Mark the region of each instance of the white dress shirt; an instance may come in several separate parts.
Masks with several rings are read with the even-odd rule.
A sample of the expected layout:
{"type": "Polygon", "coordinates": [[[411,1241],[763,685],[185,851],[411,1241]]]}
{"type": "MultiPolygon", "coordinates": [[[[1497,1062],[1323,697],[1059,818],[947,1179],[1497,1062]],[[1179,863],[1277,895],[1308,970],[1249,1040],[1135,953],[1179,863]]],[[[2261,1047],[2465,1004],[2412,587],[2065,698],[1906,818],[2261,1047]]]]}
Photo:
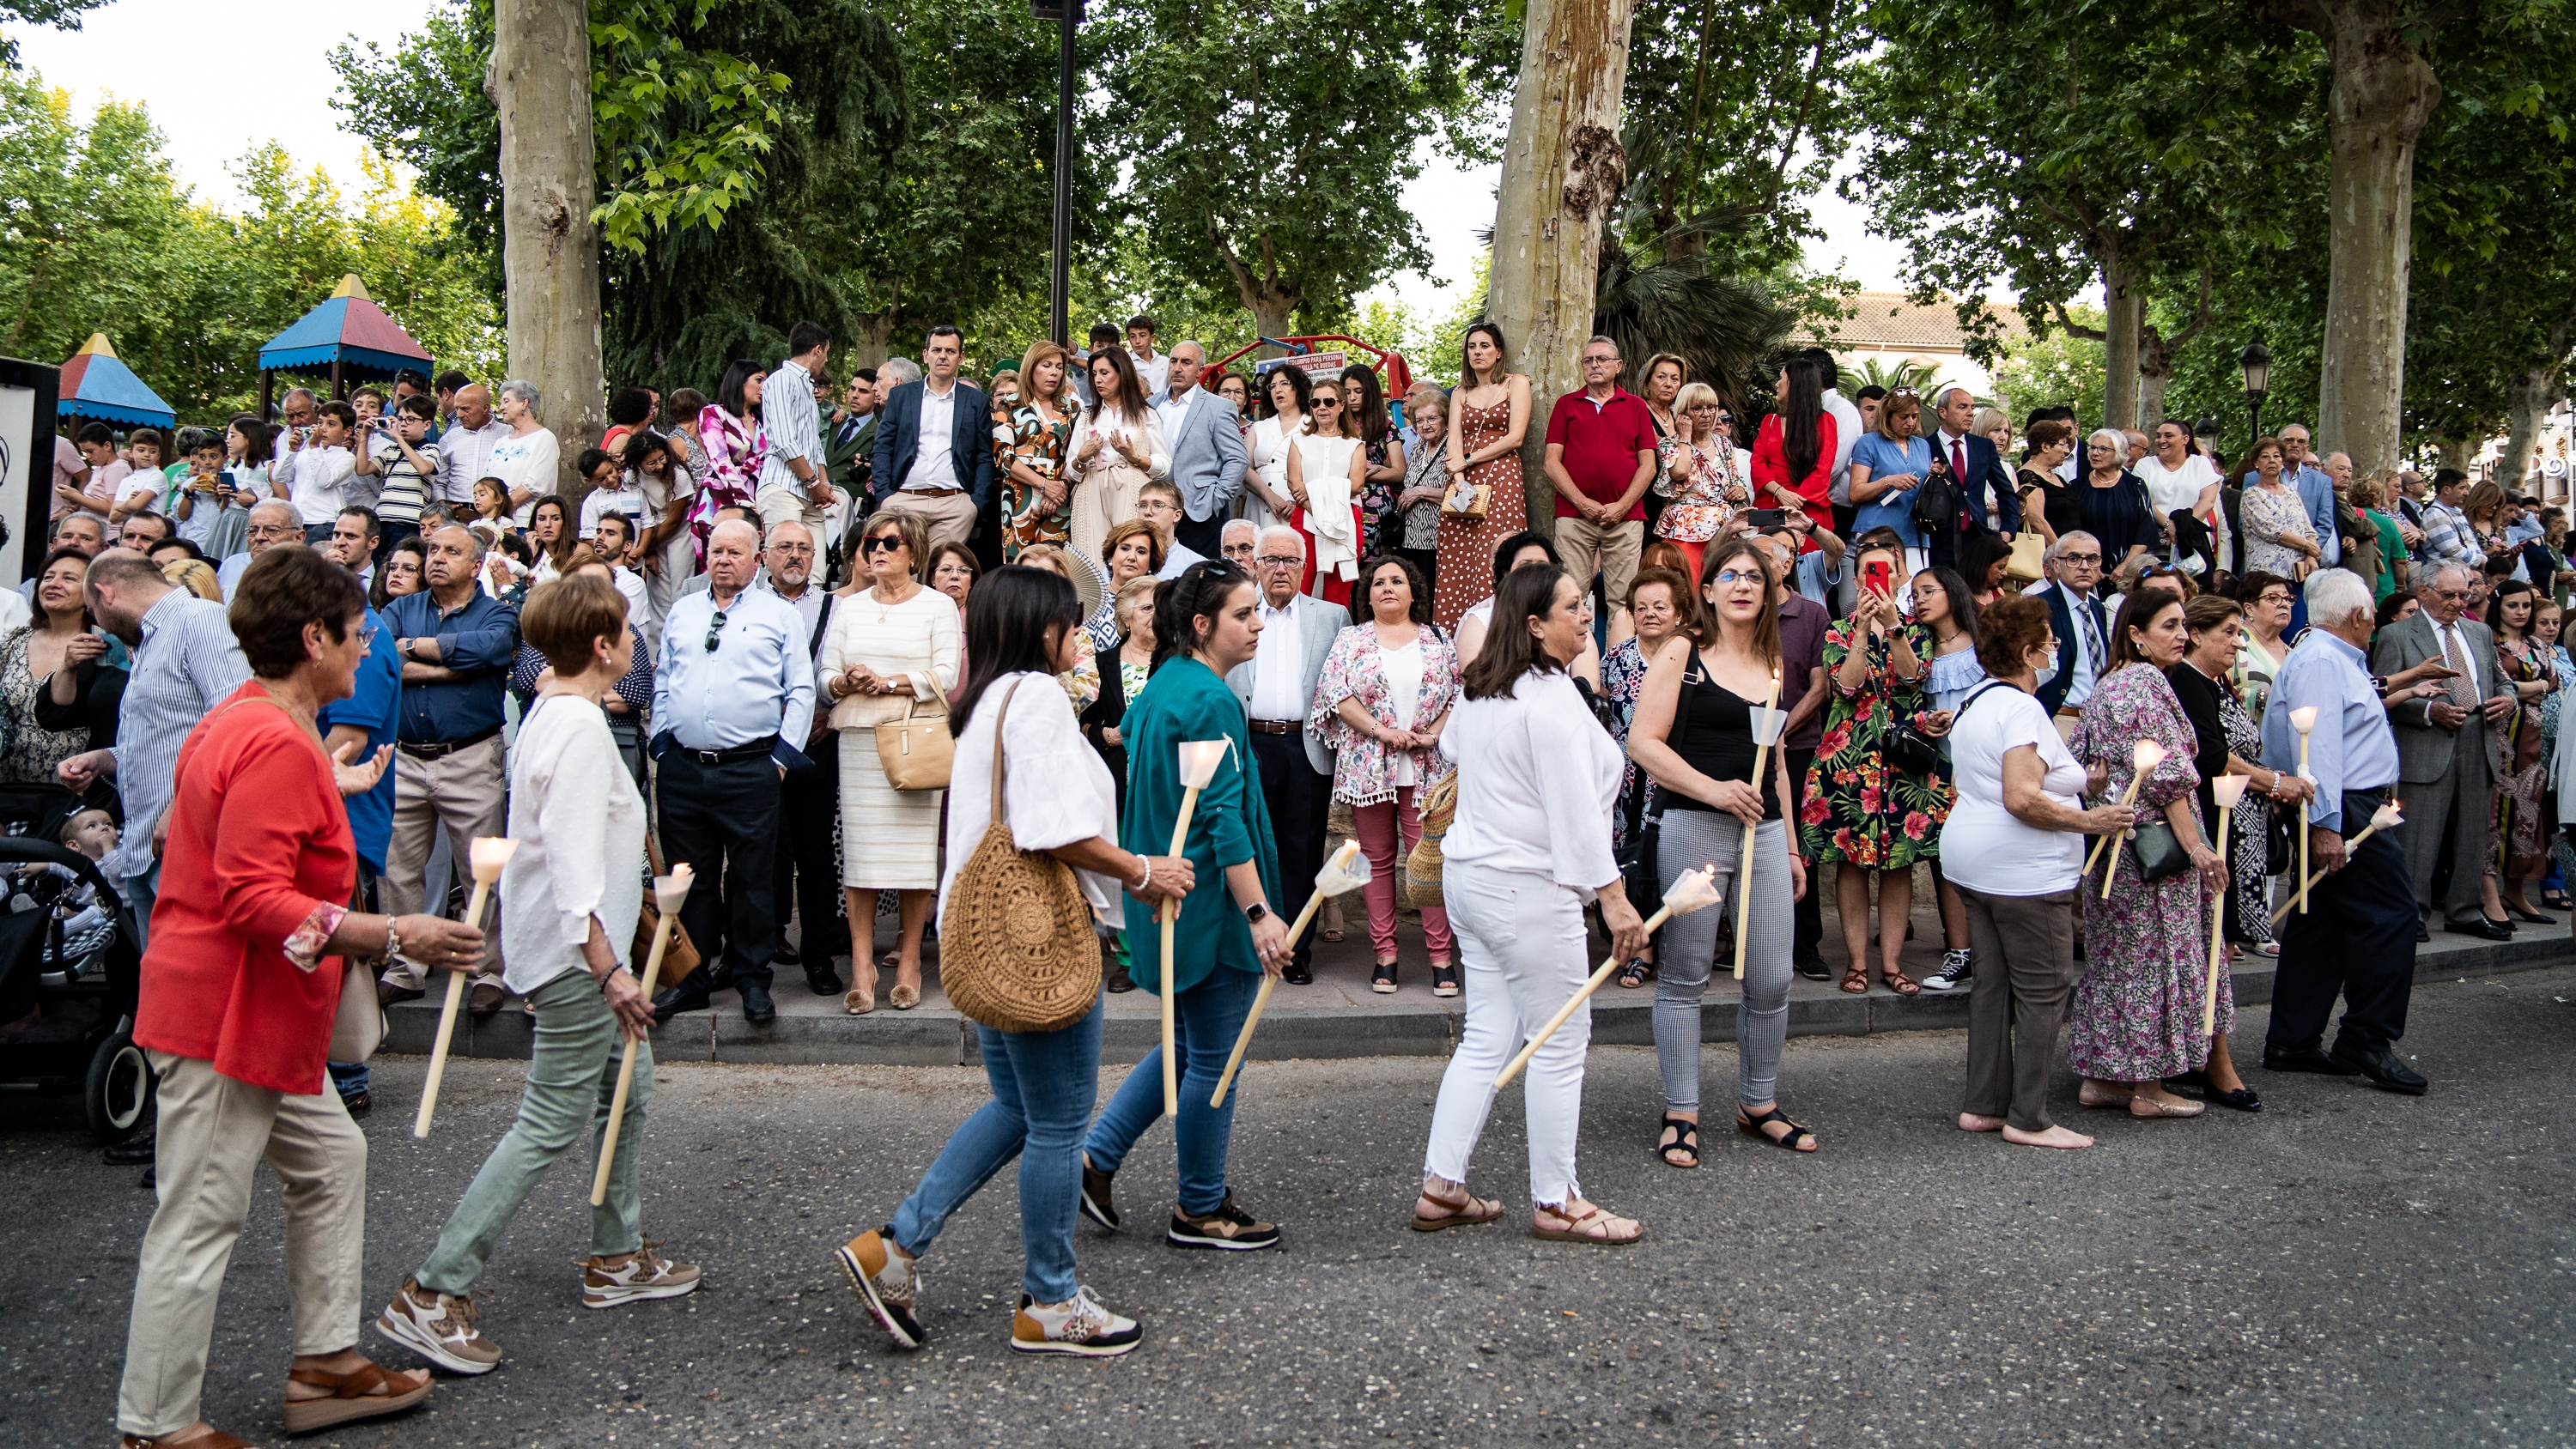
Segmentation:
{"type": "Polygon", "coordinates": [[[1182,424],[1199,390],[1194,386],[1175,397],[1166,389],[1158,389],[1150,394],[1153,409],[1159,419],[1167,447],[1176,442],[1182,424]]]}
{"type": "Polygon", "coordinates": [[[1141,357],[1130,349],[1128,356],[1148,396],[1164,392],[1168,385],[1169,355],[1159,353],[1141,357]]]}
{"type": "Polygon", "coordinates": [[[1851,504],[1847,474],[1852,454],[1866,428],[1858,407],[1840,394],[1838,388],[1829,388],[1822,393],[1821,402],[1825,411],[1835,419],[1837,430],[1836,454],[1829,473],[1831,503],[1847,506],[1851,504]]]}
{"type": "Polygon", "coordinates": [[[1265,593],[1258,607],[1263,628],[1256,642],[1255,677],[1248,714],[1253,720],[1304,722],[1309,712],[1307,699],[1302,698],[1303,653],[1293,597],[1288,608],[1272,608],[1265,593]]]}
{"type": "Polygon", "coordinates": [[[657,736],[670,734],[681,749],[728,750],[774,734],[783,748],[799,750],[809,735],[816,683],[803,622],[793,607],[765,590],[746,589],[730,600],[716,650],[702,647],[718,611],[711,591],[687,594],[675,601],[665,622],[650,720],[657,736]]]}
{"type": "Polygon", "coordinates": [[[356,457],[348,448],[315,444],[289,452],[272,466],[275,479],[289,486],[289,498],[299,512],[301,522],[308,527],[334,522],[339,512],[347,483],[354,476],[356,457]]]}
{"type": "Polygon", "coordinates": [[[495,416],[478,429],[466,430],[460,425],[452,426],[440,435],[437,444],[445,464],[439,483],[439,498],[445,502],[471,505],[473,483],[484,477],[497,475],[492,456],[493,450],[512,435],[509,427],[495,416]]]}
{"type": "Polygon", "coordinates": [[[964,484],[957,476],[952,448],[957,389],[953,382],[945,394],[932,392],[925,381],[920,404],[917,447],[914,465],[906,476],[903,491],[962,488],[964,484]]]}

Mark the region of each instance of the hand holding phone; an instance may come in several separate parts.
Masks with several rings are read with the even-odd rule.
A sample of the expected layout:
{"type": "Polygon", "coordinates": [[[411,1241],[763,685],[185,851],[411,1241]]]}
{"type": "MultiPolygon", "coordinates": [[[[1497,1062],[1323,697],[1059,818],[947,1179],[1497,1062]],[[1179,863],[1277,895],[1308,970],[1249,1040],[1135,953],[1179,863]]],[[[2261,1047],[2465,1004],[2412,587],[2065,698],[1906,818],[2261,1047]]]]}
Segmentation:
{"type": "Polygon", "coordinates": [[[1893,568],[1891,563],[1883,558],[1872,558],[1862,565],[1862,583],[1864,591],[1871,596],[1882,600],[1893,599],[1893,568]]]}

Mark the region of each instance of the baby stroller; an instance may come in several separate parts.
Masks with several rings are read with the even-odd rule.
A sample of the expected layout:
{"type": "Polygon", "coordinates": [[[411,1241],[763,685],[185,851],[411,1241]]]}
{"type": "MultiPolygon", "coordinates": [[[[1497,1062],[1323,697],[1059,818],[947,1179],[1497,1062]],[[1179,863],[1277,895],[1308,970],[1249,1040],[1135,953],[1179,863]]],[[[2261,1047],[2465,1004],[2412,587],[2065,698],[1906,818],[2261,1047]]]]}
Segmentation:
{"type": "Polygon", "coordinates": [[[123,1141],[148,1121],[156,1081],[143,1052],[131,1039],[139,985],[140,941],[120,893],[90,858],[54,842],[61,820],[81,802],[52,787],[0,787],[0,824],[28,827],[28,834],[0,835],[0,885],[8,893],[0,902],[0,1091],[82,1095],[89,1128],[103,1144],[123,1141]],[[72,885],[56,875],[21,877],[13,872],[26,863],[60,866],[93,892],[110,929],[67,943],[52,904],[72,885]]]}

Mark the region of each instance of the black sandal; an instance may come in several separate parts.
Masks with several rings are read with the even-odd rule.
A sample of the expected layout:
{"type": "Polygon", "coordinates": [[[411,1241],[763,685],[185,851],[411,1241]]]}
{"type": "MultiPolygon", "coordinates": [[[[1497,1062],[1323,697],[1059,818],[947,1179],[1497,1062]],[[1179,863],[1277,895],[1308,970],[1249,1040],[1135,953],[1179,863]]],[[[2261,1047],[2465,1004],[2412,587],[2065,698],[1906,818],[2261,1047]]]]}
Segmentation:
{"type": "Polygon", "coordinates": [[[1615,978],[1616,984],[1625,989],[1637,989],[1646,984],[1652,974],[1653,964],[1641,956],[1631,959],[1620,971],[1615,978]]]}
{"type": "Polygon", "coordinates": [[[1758,1118],[1752,1117],[1739,1106],[1736,1125],[1740,1133],[1759,1138],[1786,1150],[1804,1152],[1814,1149],[1798,1145],[1803,1141],[1811,1143],[1816,1140],[1813,1133],[1788,1118],[1776,1106],[1758,1118]],[[1774,1137],[1763,1129],[1774,1122],[1790,1128],[1786,1135],[1774,1137]]]}
{"type": "Polygon", "coordinates": [[[1698,1123],[1666,1115],[1659,1126],[1659,1138],[1665,1130],[1677,1133],[1671,1143],[1659,1142],[1656,1150],[1660,1159],[1667,1165],[1679,1169],[1695,1169],[1700,1165],[1701,1157],[1698,1139],[1698,1123]],[[1686,1163],[1672,1160],[1673,1153],[1684,1153],[1690,1158],[1686,1163]]]}

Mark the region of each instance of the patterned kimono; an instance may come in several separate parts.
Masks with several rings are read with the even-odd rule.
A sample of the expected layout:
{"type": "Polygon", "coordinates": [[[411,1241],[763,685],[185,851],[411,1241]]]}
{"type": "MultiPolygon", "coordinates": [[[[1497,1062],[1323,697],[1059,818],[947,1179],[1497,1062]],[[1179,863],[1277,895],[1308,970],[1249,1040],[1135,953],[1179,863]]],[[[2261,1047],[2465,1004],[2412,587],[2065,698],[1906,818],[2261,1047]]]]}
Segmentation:
{"type": "Polygon", "coordinates": [[[1051,510],[1045,509],[1042,494],[1009,477],[1014,463],[1023,464],[1041,479],[1061,478],[1065,451],[1074,422],[1068,411],[1050,423],[1034,404],[1023,404],[1012,411],[1007,424],[997,424],[994,432],[997,469],[1001,480],[1004,515],[1003,547],[1005,562],[1015,562],[1021,550],[1042,544],[1064,547],[1070,545],[1072,516],[1070,487],[1063,503],[1051,510]]]}
{"type": "MultiPolygon", "coordinates": [[[[2206,1065],[2212,1040],[2199,1031],[2207,979],[2209,911],[2198,871],[2188,869],[2151,885],[2142,881],[2134,849],[2118,845],[2110,898],[2103,898],[2098,870],[2078,884],[2085,920],[2085,966],[2073,989],[2069,1023],[2069,1063],[2080,1076],[2111,1082],[2159,1081],[2206,1065]]],[[[2147,776],[2134,801],[2143,820],[2197,794],[2196,736],[2179,700],[2160,669],[2131,664],[2103,677],[2086,706],[2069,746],[2079,763],[2107,767],[2109,797],[2119,798],[2134,773],[2132,750],[2137,740],[2152,739],[2166,747],[2166,758],[2147,776]]],[[[2216,1031],[2224,1035],[2234,1023],[2230,972],[2219,972],[2216,1031]]]]}
{"type": "MultiPolygon", "coordinates": [[[[1878,870],[1903,869],[1938,856],[1940,831],[1954,797],[1953,787],[1936,776],[1914,775],[1890,766],[1884,753],[1888,731],[1899,718],[1913,720],[1934,708],[1921,680],[1896,681],[1889,667],[1894,631],[1869,644],[1869,670],[1858,690],[1846,690],[1839,680],[1840,667],[1864,632],[1847,617],[1830,627],[1821,656],[1831,693],[1824,733],[1806,782],[1800,816],[1802,847],[1810,860],[1819,863],[1846,862],[1878,870]]],[[[1910,623],[1899,626],[1916,660],[1930,661],[1937,645],[1928,626],[1910,623]]]]}
{"type": "MultiPolygon", "coordinates": [[[[2542,803],[2550,763],[2542,748],[2546,725],[2542,702],[2519,703],[2503,725],[2489,727],[2495,787],[2488,842],[2488,872],[2512,880],[2534,880],[2546,874],[2547,854],[2542,803]]],[[[2528,640],[2520,656],[2500,644],[2497,651],[2501,673],[2508,682],[2556,681],[2551,649],[2528,640]]]]}

